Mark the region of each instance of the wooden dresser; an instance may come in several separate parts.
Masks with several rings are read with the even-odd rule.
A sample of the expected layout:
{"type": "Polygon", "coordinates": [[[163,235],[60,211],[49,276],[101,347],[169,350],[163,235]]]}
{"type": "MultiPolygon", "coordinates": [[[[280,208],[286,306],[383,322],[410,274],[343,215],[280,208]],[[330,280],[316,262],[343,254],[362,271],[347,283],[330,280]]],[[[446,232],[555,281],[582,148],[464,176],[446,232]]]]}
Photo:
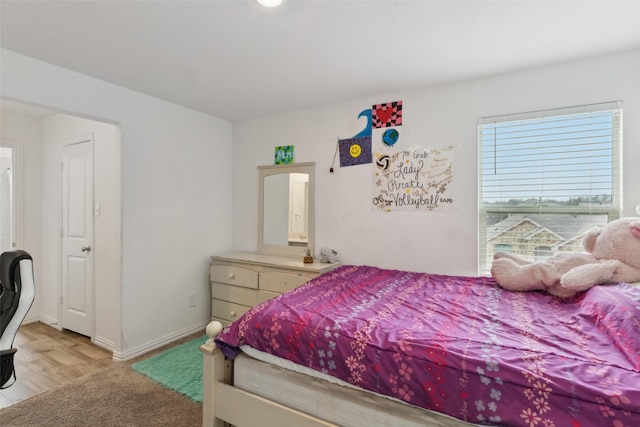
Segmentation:
{"type": "Polygon", "coordinates": [[[250,252],[233,252],[212,257],[210,268],[211,296],[211,320],[218,320],[225,326],[236,320],[252,307],[260,303],[305,283],[309,280],[333,269],[339,266],[339,263],[318,263],[304,264],[301,256],[299,259],[290,257],[266,255],[250,252]]]}

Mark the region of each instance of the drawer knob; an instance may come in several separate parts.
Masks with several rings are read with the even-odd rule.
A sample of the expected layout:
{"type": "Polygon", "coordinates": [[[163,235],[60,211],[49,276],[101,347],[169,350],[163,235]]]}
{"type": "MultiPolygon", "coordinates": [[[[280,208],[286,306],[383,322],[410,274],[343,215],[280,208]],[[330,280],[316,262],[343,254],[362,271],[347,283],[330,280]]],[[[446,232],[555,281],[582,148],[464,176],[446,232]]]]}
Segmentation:
{"type": "Polygon", "coordinates": [[[234,318],[236,317],[236,313],[235,311],[231,311],[230,314],[230,316],[234,318]]]}
{"type": "Polygon", "coordinates": [[[231,273],[228,274],[230,275],[228,275],[230,279],[234,279],[235,278],[235,274],[231,273]]]}

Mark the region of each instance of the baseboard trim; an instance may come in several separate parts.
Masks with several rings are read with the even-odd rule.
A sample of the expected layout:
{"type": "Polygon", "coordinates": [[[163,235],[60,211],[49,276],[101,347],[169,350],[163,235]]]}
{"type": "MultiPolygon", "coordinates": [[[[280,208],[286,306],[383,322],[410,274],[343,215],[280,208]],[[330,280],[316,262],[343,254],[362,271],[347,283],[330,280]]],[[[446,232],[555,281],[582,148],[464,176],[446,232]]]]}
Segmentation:
{"type": "Polygon", "coordinates": [[[142,355],[157,348],[161,347],[182,338],[200,331],[204,334],[209,321],[205,322],[166,336],[125,352],[113,352],[113,361],[126,361],[142,355]]]}
{"type": "Polygon", "coordinates": [[[28,315],[23,319],[22,324],[26,324],[33,323],[39,321],[41,321],[40,316],[34,315],[32,316],[28,315]]]}
{"type": "Polygon", "coordinates": [[[27,315],[21,324],[27,324],[36,322],[40,322],[48,326],[50,326],[56,329],[61,330],[58,324],[58,320],[54,318],[42,315],[34,315],[27,315]]]}
{"type": "MultiPolygon", "coordinates": [[[[126,361],[142,355],[148,352],[182,338],[200,331],[204,334],[209,321],[181,330],[143,345],[125,352],[118,352],[114,351],[115,343],[111,341],[98,336],[96,336],[91,340],[94,344],[112,352],[112,359],[115,361],[126,361]]],[[[43,315],[27,315],[22,323],[25,324],[36,322],[40,322],[56,329],[61,330],[57,319],[43,315]]]]}
{"type": "Polygon", "coordinates": [[[101,347],[109,351],[114,352],[115,344],[115,343],[109,340],[99,337],[100,336],[95,336],[92,340],[92,342],[96,345],[101,347]]]}

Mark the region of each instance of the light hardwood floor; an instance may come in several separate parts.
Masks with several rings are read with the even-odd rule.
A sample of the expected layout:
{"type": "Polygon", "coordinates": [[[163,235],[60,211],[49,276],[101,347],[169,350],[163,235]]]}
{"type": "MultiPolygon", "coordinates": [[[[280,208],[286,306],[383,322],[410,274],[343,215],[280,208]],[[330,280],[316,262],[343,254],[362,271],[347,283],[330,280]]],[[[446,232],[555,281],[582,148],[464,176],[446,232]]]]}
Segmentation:
{"type": "Polygon", "coordinates": [[[39,322],[35,322],[20,326],[14,342],[14,347],[18,350],[14,358],[14,363],[17,375],[17,382],[8,388],[0,390],[0,408],[6,407],[25,399],[44,392],[112,363],[112,353],[93,344],[89,338],[66,330],[61,331],[39,322]]]}

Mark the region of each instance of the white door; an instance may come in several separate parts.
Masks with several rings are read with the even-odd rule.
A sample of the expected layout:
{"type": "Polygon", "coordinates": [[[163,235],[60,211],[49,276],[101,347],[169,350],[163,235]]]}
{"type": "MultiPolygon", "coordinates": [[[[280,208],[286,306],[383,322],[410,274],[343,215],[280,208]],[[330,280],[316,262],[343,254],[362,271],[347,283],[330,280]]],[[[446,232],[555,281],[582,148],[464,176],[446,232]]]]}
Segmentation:
{"type": "Polygon", "coordinates": [[[63,146],[62,173],[62,291],[61,299],[62,311],[61,327],[88,336],[93,336],[93,317],[94,309],[93,286],[93,142],[91,138],[63,146]]]}

